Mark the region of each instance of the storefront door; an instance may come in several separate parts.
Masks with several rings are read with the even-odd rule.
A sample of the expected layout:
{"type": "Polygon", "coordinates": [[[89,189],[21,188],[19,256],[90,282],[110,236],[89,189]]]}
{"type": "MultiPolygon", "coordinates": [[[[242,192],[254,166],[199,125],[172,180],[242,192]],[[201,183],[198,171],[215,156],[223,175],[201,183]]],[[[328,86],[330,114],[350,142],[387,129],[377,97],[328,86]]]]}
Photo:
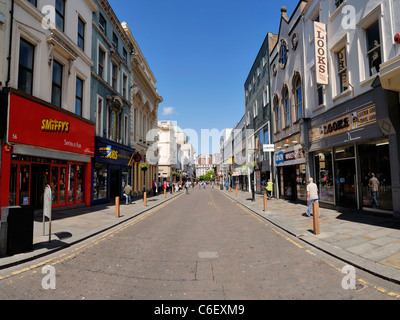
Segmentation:
{"type": "Polygon", "coordinates": [[[31,169],[32,174],[31,175],[31,205],[35,208],[43,208],[43,197],[45,188],[48,183],[49,185],[50,170],[50,166],[44,165],[32,164],[31,169]]]}
{"type": "Polygon", "coordinates": [[[355,159],[347,159],[343,160],[336,160],[336,203],[338,206],[350,208],[356,208],[357,204],[356,197],[356,176],[355,159]]]}
{"type": "Polygon", "coordinates": [[[121,183],[120,181],[121,177],[121,173],[120,169],[116,169],[112,168],[110,170],[110,200],[114,200],[116,196],[117,197],[120,197],[121,195],[121,183]]]}

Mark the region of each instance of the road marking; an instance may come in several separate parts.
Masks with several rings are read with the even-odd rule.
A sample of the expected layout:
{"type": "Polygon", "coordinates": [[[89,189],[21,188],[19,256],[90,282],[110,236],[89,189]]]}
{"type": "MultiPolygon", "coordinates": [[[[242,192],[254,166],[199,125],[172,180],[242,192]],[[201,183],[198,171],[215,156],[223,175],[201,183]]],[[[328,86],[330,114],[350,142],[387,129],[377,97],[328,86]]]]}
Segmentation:
{"type": "Polygon", "coordinates": [[[200,259],[214,259],[219,257],[218,254],[218,252],[198,252],[198,255],[200,259]]]}

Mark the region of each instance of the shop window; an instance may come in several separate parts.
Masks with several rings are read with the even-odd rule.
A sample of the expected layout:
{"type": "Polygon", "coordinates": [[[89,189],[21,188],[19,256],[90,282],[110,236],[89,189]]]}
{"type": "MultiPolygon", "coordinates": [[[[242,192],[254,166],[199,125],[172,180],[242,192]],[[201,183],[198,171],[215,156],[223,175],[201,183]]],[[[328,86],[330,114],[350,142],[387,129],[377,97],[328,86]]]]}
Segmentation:
{"type": "Polygon", "coordinates": [[[372,176],[372,173],[374,173],[379,182],[379,189],[377,193],[377,200],[379,205],[379,209],[386,210],[393,210],[392,189],[390,163],[389,142],[386,138],[385,140],[375,141],[368,144],[359,145],[358,147],[361,171],[361,175],[360,180],[361,180],[362,204],[365,207],[372,207],[373,205],[371,195],[372,190],[369,181],[372,176]]]}
{"type": "Polygon", "coordinates": [[[334,203],[335,195],[333,173],[332,152],[328,151],[326,152],[322,152],[315,155],[315,167],[316,173],[315,182],[318,186],[320,196],[320,200],[324,202],[334,203]]]}
{"type": "Polygon", "coordinates": [[[68,202],[72,202],[74,201],[75,189],[75,174],[76,166],[74,165],[69,165],[69,172],[68,191],[68,202]]]}
{"type": "Polygon", "coordinates": [[[107,165],[103,164],[98,164],[98,162],[95,166],[94,172],[93,191],[93,200],[107,199],[107,165]]]}
{"type": "Polygon", "coordinates": [[[52,167],[51,174],[51,181],[52,199],[52,204],[58,204],[58,200],[59,178],[59,168],[57,167],[52,167]]]}
{"type": "Polygon", "coordinates": [[[9,191],[10,189],[9,196],[9,205],[11,206],[15,206],[17,202],[17,164],[11,164],[10,171],[10,186],[9,191]]]}
{"type": "Polygon", "coordinates": [[[29,205],[29,194],[30,174],[30,166],[28,165],[21,165],[20,168],[20,182],[19,199],[19,203],[21,206],[24,205],[29,205]]]}
{"type": "Polygon", "coordinates": [[[339,159],[354,158],[355,156],[355,151],[354,146],[350,146],[348,147],[340,147],[335,149],[335,159],[339,159]]]}
{"type": "Polygon", "coordinates": [[[77,174],[76,172],[77,178],[76,180],[77,182],[76,201],[79,202],[83,202],[84,200],[84,167],[81,165],[77,165],[77,174]]]}
{"type": "Polygon", "coordinates": [[[60,186],[59,187],[60,191],[59,202],[61,204],[65,204],[66,200],[65,193],[66,175],[66,169],[65,167],[61,167],[60,170],[60,178],[59,182],[60,186]]]}

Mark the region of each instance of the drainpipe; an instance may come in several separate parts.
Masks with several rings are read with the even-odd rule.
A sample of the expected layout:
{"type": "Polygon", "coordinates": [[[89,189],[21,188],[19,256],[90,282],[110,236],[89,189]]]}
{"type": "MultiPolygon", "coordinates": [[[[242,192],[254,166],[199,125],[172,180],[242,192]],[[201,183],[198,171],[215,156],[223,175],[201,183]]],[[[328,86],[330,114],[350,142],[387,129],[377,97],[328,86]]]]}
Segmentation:
{"type": "Polygon", "coordinates": [[[5,88],[9,89],[9,84],[11,77],[11,68],[12,50],[12,40],[13,30],[14,12],[14,8],[15,0],[12,0],[11,8],[10,13],[10,28],[9,47],[9,52],[7,60],[8,60],[8,70],[7,79],[5,84],[5,88]]]}

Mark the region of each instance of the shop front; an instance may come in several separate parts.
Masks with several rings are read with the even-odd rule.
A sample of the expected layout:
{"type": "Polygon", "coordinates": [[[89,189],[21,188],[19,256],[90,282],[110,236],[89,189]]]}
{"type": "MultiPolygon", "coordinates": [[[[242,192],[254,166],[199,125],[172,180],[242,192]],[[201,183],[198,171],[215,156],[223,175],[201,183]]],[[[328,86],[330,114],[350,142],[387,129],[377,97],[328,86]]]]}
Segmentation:
{"type": "Polygon", "coordinates": [[[1,207],[11,206],[28,205],[38,209],[43,208],[43,196],[46,185],[50,185],[52,190],[52,200],[53,208],[81,205],[90,206],[90,165],[91,159],[94,154],[94,139],[95,129],[94,124],[88,121],[38,99],[23,94],[12,90],[9,99],[9,116],[7,140],[2,149],[1,176],[1,207]]]}
{"type": "Polygon", "coordinates": [[[306,162],[304,150],[300,144],[286,148],[280,151],[275,152],[275,167],[277,168],[278,180],[276,184],[279,189],[279,197],[282,198],[293,201],[306,201],[306,162]]]}
{"type": "Polygon", "coordinates": [[[394,203],[394,187],[398,182],[398,153],[397,140],[394,128],[391,121],[398,122],[394,118],[390,119],[390,106],[398,104],[395,97],[382,90],[373,90],[372,92],[337,107],[330,118],[325,116],[316,119],[315,124],[309,131],[310,148],[309,153],[313,168],[313,177],[319,188],[321,202],[347,208],[369,210],[383,210],[389,212],[396,210],[394,203]],[[370,180],[374,174],[379,181],[379,189],[377,194],[378,208],[372,201],[372,190],[370,180]]]}
{"type": "Polygon", "coordinates": [[[134,162],[135,150],[104,138],[96,137],[95,154],[92,167],[92,205],[107,203],[113,201],[117,197],[123,198],[123,190],[128,182],[132,187],[133,174],[132,165],[134,162]]]}

